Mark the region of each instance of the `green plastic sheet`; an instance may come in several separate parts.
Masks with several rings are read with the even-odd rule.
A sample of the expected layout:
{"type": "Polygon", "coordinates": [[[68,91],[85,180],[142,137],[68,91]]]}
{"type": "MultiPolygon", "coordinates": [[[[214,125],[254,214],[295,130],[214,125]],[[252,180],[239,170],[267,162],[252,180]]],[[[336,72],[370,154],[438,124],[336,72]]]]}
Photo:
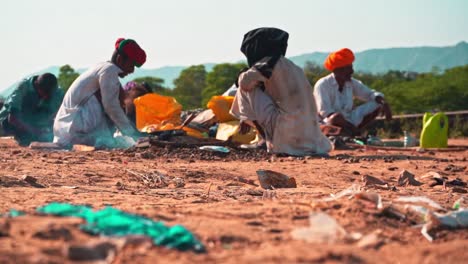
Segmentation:
{"type": "Polygon", "coordinates": [[[150,237],[155,245],[164,246],[181,250],[192,250],[196,252],[205,252],[204,246],[197,240],[193,234],[184,227],[180,225],[176,225],[171,227],[166,226],[163,222],[150,219],[139,215],[131,214],[109,206],[95,212],[91,207],[84,205],[75,205],[67,203],[50,203],[50,204],[37,208],[37,212],[45,214],[67,217],[77,217],[85,219],[86,223],[80,227],[81,229],[92,234],[98,234],[110,236],[144,235],[150,237]]]}

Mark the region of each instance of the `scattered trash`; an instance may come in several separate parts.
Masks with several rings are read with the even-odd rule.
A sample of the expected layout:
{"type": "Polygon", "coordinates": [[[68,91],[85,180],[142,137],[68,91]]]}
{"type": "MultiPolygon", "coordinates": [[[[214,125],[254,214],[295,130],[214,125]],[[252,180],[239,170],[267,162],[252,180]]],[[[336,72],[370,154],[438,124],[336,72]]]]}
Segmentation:
{"type": "Polygon", "coordinates": [[[136,177],[136,179],[149,188],[163,188],[168,186],[171,180],[169,177],[157,171],[155,171],[147,173],[141,173],[127,169],[126,171],[136,177]]]}
{"type": "Polygon", "coordinates": [[[377,249],[383,245],[385,244],[384,240],[381,235],[382,233],[382,229],[378,229],[364,236],[357,242],[357,246],[360,248],[368,249],[372,248],[377,249]]]}
{"type": "Polygon", "coordinates": [[[21,211],[14,209],[10,209],[9,212],[2,215],[0,215],[2,217],[9,217],[11,218],[25,215],[25,213],[21,211]]]}
{"type": "Polygon", "coordinates": [[[468,198],[466,197],[462,197],[460,198],[454,202],[453,206],[451,207],[455,210],[463,209],[467,209],[468,207],[468,198]]]}
{"type": "Polygon", "coordinates": [[[404,147],[414,147],[419,145],[419,144],[418,140],[411,135],[408,131],[404,131],[404,147]]]}
{"type": "Polygon", "coordinates": [[[77,144],[73,145],[72,149],[73,151],[86,152],[94,151],[95,149],[95,147],[94,146],[82,145],[77,144]]]}
{"type": "Polygon", "coordinates": [[[426,197],[422,196],[401,196],[403,197],[399,197],[393,201],[399,202],[415,204],[427,206],[438,210],[445,211],[445,209],[437,203],[430,199],[426,197]]]}
{"type": "Polygon", "coordinates": [[[77,189],[80,187],[76,186],[61,186],[62,188],[71,189],[77,189]]]}
{"type": "Polygon", "coordinates": [[[346,189],[339,192],[335,194],[330,194],[331,197],[326,198],[319,200],[324,202],[333,201],[345,196],[349,196],[349,198],[353,197],[356,194],[360,192],[361,192],[361,188],[359,185],[355,184],[352,185],[346,189]]]}
{"type": "Polygon", "coordinates": [[[463,210],[456,211],[445,214],[440,214],[429,211],[426,215],[426,223],[421,230],[422,235],[427,239],[432,242],[433,238],[429,233],[433,228],[440,227],[445,227],[453,229],[464,228],[468,228],[468,208],[463,210]]]}
{"type": "Polygon", "coordinates": [[[383,207],[381,196],[377,193],[367,192],[361,192],[354,195],[357,199],[359,199],[371,202],[375,207],[377,209],[382,209],[383,207]]]}
{"type": "Polygon", "coordinates": [[[286,188],[296,188],[297,186],[296,182],[294,177],[290,177],[284,174],[269,170],[257,170],[256,172],[258,176],[258,178],[260,182],[260,186],[265,189],[286,188]]]}
{"type": "Polygon", "coordinates": [[[231,151],[228,148],[220,146],[202,146],[198,148],[201,150],[205,150],[209,151],[225,153],[229,153],[231,151]]]}
{"type": "Polygon", "coordinates": [[[366,141],[367,145],[378,146],[383,146],[384,144],[383,142],[379,137],[375,136],[369,136],[366,141]]]}
{"type": "Polygon", "coordinates": [[[309,227],[304,227],[296,228],[290,232],[294,239],[302,240],[306,241],[310,243],[333,243],[345,238],[347,236],[347,232],[338,224],[336,220],[327,214],[322,212],[311,212],[309,216],[309,227]]]}
{"type": "Polygon", "coordinates": [[[398,180],[398,185],[401,186],[406,186],[410,185],[415,186],[419,186],[423,184],[414,178],[415,175],[406,170],[404,170],[400,172],[398,180]]]}

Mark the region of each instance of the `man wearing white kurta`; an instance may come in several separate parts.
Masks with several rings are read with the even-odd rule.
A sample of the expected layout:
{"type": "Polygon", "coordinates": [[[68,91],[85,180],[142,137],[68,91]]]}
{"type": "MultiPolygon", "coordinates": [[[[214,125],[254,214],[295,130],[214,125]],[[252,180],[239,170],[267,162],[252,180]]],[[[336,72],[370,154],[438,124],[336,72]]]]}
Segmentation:
{"type": "Polygon", "coordinates": [[[122,134],[131,137],[136,138],[138,133],[126,116],[121,106],[119,98],[121,87],[119,79],[134,71],[135,66],[139,67],[146,61],[146,55],[136,42],[130,39],[118,39],[115,45],[114,53],[110,62],[101,63],[90,69],[78,77],[73,83],[67,92],[55,119],[54,128],[54,142],[64,146],[68,146],[74,144],[99,145],[109,147],[115,147],[115,141],[113,139],[113,134],[114,126],[120,130],[122,134]]]}
{"type": "Polygon", "coordinates": [[[287,45],[288,34],[281,30],[273,28],[260,28],[249,32],[245,35],[241,50],[247,57],[250,68],[239,76],[239,88],[236,94],[230,113],[242,122],[247,120],[258,124],[263,131],[269,152],[296,155],[324,154],[330,151],[332,147],[330,142],[321,132],[319,127],[317,111],[312,93],[312,88],[306,78],[302,69],[284,57],[287,45]]]}
{"type": "Polygon", "coordinates": [[[359,135],[362,129],[378,116],[379,112],[384,112],[388,120],[392,118],[389,106],[384,100],[383,94],[370,89],[360,81],[351,77],[354,72],[352,65],[354,59],[354,55],[350,49],[342,49],[330,54],[325,61],[324,67],[333,72],[317,81],[314,88],[314,96],[318,110],[318,113],[322,123],[341,127],[346,134],[355,135],[359,135]],[[365,103],[355,108],[353,106],[353,101],[354,97],[365,102],[365,103]]]}
{"type": "Polygon", "coordinates": [[[379,108],[381,106],[374,100],[379,96],[383,97],[383,94],[370,89],[360,81],[353,78],[350,81],[346,82],[341,92],[339,90],[339,86],[334,74],[333,72],[317,81],[315,85],[314,92],[315,101],[318,108],[319,115],[326,123],[328,115],[335,113],[341,113],[345,119],[352,123],[356,127],[360,125],[364,117],[379,108]],[[357,98],[367,103],[365,103],[353,109],[353,98],[357,98]]]}

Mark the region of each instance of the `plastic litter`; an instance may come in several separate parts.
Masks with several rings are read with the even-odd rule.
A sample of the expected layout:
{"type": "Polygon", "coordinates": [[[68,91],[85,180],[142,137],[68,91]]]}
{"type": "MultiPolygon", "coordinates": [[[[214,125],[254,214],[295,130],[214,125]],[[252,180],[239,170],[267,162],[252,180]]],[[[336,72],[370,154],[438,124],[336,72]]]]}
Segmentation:
{"type": "Polygon", "coordinates": [[[462,197],[460,198],[454,202],[453,207],[451,207],[455,210],[466,209],[468,208],[468,198],[466,197],[462,197]]]}
{"type": "Polygon", "coordinates": [[[427,239],[432,242],[433,240],[432,236],[428,232],[432,229],[439,226],[446,227],[454,229],[461,228],[468,228],[468,209],[461,210],[452,212],[446,214],[442,214],[434,213],[429,211],[426,215],[426,219],[427,223],[423,227],[421,230],[422,235],[427,239]]]}
{"type": "Polygon", "coordinates": [[[220,146],[216,146],[206,145],[208,146],[203,146],[199,147],[200,150],[204,150],[216,152],[228,153],[231,151],[228,148],[220,146]]]}
{"type": "Polygon", "coordinates": [[[307,227],[296,228],[290,232],[294,239],[302,240],[306,241],[310,243],[333,243],[346,237],[347,233],[341,225],[339,225],[335,219],[327,214],[322,212],[311,212],[309,216],[309,226],[307,227]]]}
{"type": "Polygon", "coordinates": [[[25,213],[21,211],[19,211],[15,209],[10,209],[9,212],[2,215],[0,215],[1,216],[5,217],[9,217],[11,218],[25,215],[25,213]]]}
{"type": "Polygon", "coordinates": [[[404,147],[413,147],[419,145],[419,144],[418,140],[411,135],[408,131],[404,131],[404,147]]]}
{"type": "Polygon", "coordinates": [[[167,227],[160,221],[156,222],[150,219],[138,215],[130,214],[112,207],[108,207],[94,212],[90,206],[74,205],[66,203],[50,203],[50,204],[37,208],[37,212],[52,215],[77,217],[85,219],[86,223],[80,229],[93,234],[99,234],[109,236],[116,236],[118,237],[132,235],[144,235],[150,237],[155,245],[159,245],[182,250],[192,250],[196,252],[202,252],[205,250],[203,245],[184,227],[180,225],[176,225],[171,227],[167,227]]]}
{"type": "Polygon", "coordinates": [[[418,204],[422,204],[433,208],[438,210],[442,210],[445,211],[445,209],[437,203],[430,199],[426,197],[422,196],[402,196],[404,197],[399,197],[394,201],[398,202],[409,203],[418,204]]]}
{"type": "Polygon", "coordinates": [[[360,186],[356,184],[352,184],[351,186],[335,194],[330,194],[331,197],[325,198],[321,200],[325,202],[332,201],[339,199],[342,197],[347,196],[350,198],[351,198],[356,194],[361,192],[361,188],[360,186]]]}

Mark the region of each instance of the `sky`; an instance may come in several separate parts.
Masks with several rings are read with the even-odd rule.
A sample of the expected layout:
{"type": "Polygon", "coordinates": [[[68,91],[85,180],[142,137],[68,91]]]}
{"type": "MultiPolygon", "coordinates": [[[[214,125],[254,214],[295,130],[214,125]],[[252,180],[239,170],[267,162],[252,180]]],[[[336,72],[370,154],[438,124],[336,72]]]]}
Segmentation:
{"type": "Polygon", "coordinates": [[[132,0],[15,0],[2,1],[0,11],[0,49],[1,53],[0,74],[0,90],[4,89],[25,76],[48,67],[69,64],[75,69],[89,67],[99,62],[109,60],[117,37],[134,38],[147,53],[147,61],[143,67],[148,69],[166,66],[182,65],[186,66],[205,63],[235,62],[244,58],[239,49],[244,34],[252,29],[260,27],[278,27],[290,33],[287,57],[317,51],[331,51],[344,47],[357,51],[376,48],[426,46],[450,46],[468,39],[468,0],[462,0],[292,0],[132,0]]]}

